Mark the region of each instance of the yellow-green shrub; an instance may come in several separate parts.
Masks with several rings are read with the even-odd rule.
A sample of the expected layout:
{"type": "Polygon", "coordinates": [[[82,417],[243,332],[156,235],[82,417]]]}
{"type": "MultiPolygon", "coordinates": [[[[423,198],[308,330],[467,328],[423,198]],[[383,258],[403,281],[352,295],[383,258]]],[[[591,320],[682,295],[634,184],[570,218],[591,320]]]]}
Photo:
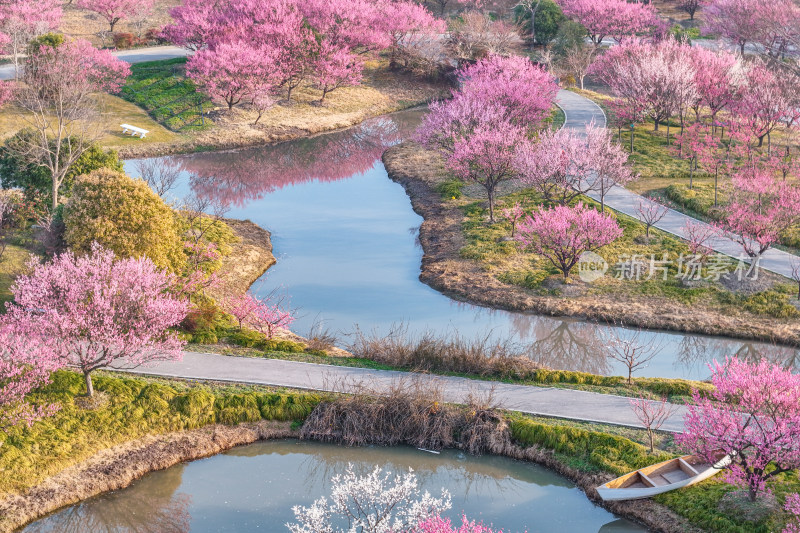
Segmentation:
{"type": "Polygon", "coordinates": [[[122,173],[107,169],[99,169],[77,179],[73,187],[72,194],[64,209],[65,237],[67,244],[76,252],[87,252],[95,241],[123,257],[147,257],[160,267],[178,271],[184,264],[183,243],[179,235],[179,226],[171,208],[141,180],[132,178],[122,173]]]}

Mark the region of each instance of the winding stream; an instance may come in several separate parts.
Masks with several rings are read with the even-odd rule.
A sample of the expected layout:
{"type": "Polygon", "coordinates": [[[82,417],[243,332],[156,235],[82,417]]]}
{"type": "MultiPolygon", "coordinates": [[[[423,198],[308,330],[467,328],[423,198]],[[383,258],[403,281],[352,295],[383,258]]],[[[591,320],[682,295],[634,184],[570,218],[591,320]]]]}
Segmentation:
{"type": "Polygon", "coordinates": [[[329,494],[331,476],[344,472],[350,462],[359,474],[367,473],[377,465],[396,474],[414,468],[422,489],[437,497],[444,486],[452,495],[452,508],[447,515],[456,521],[463,510],[471,517],[503,528],[505,532],[632,533],[646,530],[595,505],[571,482],[540,466],[495,456],[473,457],[451,449],[436,455],[406,447],[386,448],[351,448],[294,440],[263,442],[241,447],[219,455],[149,474],[126,489],[105,494],[52,514],[24,528],[24,533],[57,533],[84,532],[133,533],[274,532],[287,531],[283,524],[295,520],[291,508],[296,505],[309,505],[319,497],[329,494]]]}
{"type": "MultiPolygon", "coordinates": [[[[183,168],[182,182],[170,193],[179,198],[191,194],[229,205],[228,217],[248,219],[270,230],[278,262],[252,290],[264,296],[277,288],[289,295],[291,304],[301,315],[291,329],[303,336],[317,319],[345,339],[357,326],[364,331],[387,332],[402,322],[411,334],[429,330],[445,333],[456,331],[469,338],[489,334],[531,344],[532,357],[552,368],[607,374],[622,374],[622,365],[608,361],[602,348],[604,335],[612,331],[622,336],[632,334],[626,330],[580,321],[493,310],[457,302],[418,281],[422,252],[416,239],[422,218],[414,213],[403,188],[389,179],[379,157],[386,148],[408,137],[419,122],[422,111],[413,110],[372,119],[355,128],[281,144],[233,151],[201,153],[171,158],[183,168]]],[[[707,379],[707,362],[730,355],[750,357],[764,355],[784,365],[793,365],[798,351],[759,343],[664,332],[646,332],[643,339],[664,346],[648,367],[636,373],[642,376],[707,379]]],[[[127,161],[125,170],[136,176],[135,161],[127,161]]]]}

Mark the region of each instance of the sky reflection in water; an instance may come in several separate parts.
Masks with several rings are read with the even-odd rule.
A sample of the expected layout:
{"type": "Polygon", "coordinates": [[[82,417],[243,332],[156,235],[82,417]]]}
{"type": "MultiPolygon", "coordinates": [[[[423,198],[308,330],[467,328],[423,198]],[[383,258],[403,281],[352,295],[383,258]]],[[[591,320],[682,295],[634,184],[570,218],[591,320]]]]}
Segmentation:
{"type": "Polygon", "coordinates": [[[452,495],[451,518],[455,519],[464,511],[471,517],[503,527],[505,532],[616,533],[644,532],[644,528],[613,515],[592,503],[571,482],[540,466],[495,456],[473,457],[450,449],[436,455],[406,447],[386,448],[349,448],[316,443],[287,440],[264,442],[241,447],[216,456],[150,474],[126,489],[94,498],[53,514],[25,528],[24,533],[75,533],[89,531],[96,533],[150,533],[287,531],[283,524],[293,520],[292,505],[308,505],[321,496],[329,494],[331,478],[352,463],[357,473],[365,474],[378,465],[393,472],[404,472],[413,467],[422,488],[437,496],[445,486],[452,495]]]}
{"type": "MultiPolygon", "coordinates": [[[[172,158],[184,169],[183,181],[173,194],[178,198],[194,193],[229,205],[228,217],[249,219],[270,231],[278,262],[252,290],[264,296],[277,287],[287,293],[301,317],[291,328],[302,336],[317,319],[344,337],[358,326],[362,330],[388,332],[393,326],[403,322],[412,334],[428,330],[445,333],[456,331],[469,338],[490,333],[500,338],[511,337],[531,345],[532,356],[549,367],[605,374],[621,374],[623,365],[608,361],[602,348],[604,335],[612,331],[629,336],[630,331],[585,322],[492,310],[456,302],[418,281],[422,254],[417,237],[422,218],[414,213],[402,186],[389,180],[379,157],[386,148],[409,136],[422,112],[410,111],[366,121],[360,126],[344,131],[277,145],[235,151],[197,154],[172,158]]],[[[708,378],[707,362],[736,354],[749,357],[765,356],[786,366],[793,366],[798,351],[764,344],[678,334],[647,332],[641,340],[660,343],[664,349],[638,376],[708,378]]],[[[135,175],[133,162],[126,162],[127,170],[135,175]]]]}

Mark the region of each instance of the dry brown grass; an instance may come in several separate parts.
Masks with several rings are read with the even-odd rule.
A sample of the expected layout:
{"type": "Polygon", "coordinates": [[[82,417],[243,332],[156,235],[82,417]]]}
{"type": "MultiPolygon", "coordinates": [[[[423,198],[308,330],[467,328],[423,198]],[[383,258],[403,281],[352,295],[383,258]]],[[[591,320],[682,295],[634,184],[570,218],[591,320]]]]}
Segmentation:
{"type": "Polygon", "coordinates": [[[454,372],[497,377],[525,379],[542,367],[531,358],[530,348],[507,341],[492,340],[489,335],[469,340],[455,333],[442,337],[429,331],[413,337],[408,334],[407,328],[400,326],[392,329],[388,335],[366,334],[359,330],[355,332],[354,339],[347,349],[354,355],[395,367],[406,368],[419,372],[454,372]]]}
{"type": "Polygon", "coordinates": [[[222,219],[233,231],[238,238],[238,242],[232,243],[232,252],[223,258],[219,271],[222,275],[220,284],[209,290],[210,296],[218,299],[229,294],[240,294],[246,292],[252,284],[262,276],[270,267],[276,263],[270,238],[270,232],[248,220],[222,219]]]}
{"type": "Polygon", "coordinates": [[[349,446],[378,445],[385,446],[403,444],[431,450],[459,447],[473,454],[485,453],[500,441],[507,442],[509,438],[508,425],[499,413],[492,397],[479,397],[469,394],[462,407],[444,403],[441,385],[435,378],[416,376],[379,384],[364,382],[339,384],[348,394],[318,405],[306,420],[301,431],[301,438],[330,442],[349,446]]]}
{"type": "MultiPolygon", "coordinates": [[[[168,130],[156,122],[143,110],[135,105],[115,96],[102,93],[99,97],[101,112],[101,121],[104,132],[99,141],[102,145],[120,150],[130,147],[139,147],[143,145],[163,143],[172,143],[181,140],[181,136],[168,130]],[[122,130],[119,125],[125,123],[132,124],[150,131],[144,139],[122,134],[122,130]]],[[[28,126],[22,110],[11,104],[0,108],[0,141],[13,135],[19,130],[28,126]]]]}

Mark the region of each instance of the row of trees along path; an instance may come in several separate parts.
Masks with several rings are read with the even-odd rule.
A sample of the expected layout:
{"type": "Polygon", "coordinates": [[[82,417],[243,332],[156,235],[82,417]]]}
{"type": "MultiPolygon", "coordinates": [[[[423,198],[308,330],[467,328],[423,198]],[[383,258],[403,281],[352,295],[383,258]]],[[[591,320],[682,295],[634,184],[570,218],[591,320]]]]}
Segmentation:
{"type": "MultiPolygon", "coordinates": [[[[573,92],[561,90],[556,100],[566,115],[564,127],[579,131],[585,130],[587,124],[593,121],[598,126],[605,126],[606,118],[602,109],[594,102],[573,92]]],[[[690,241],[691,236],[687,234],[687,227],[695,227],[708,228],[709,233],[713,233],[709,225],[670,208],[664,217],[652,226],[690,241]]],[[[621,213],[637,218],[637,209],[641,202],[646,201],[643,197],[623,187],[615,186],[604,196],[605,205],[621,213]]],[[[760,267],[789,278],[793,278],[793,262],[797,259],[794,255],[771,247],[761,257],[759,263],[760,267]]],[[[742,254],[742,245],[730,238],[716,234],[702,244],[707,247],[736,259],[742,254]]],[[[599,192],[591,191],[586,194],[599,202],[600,198],[599,192]]]]}

